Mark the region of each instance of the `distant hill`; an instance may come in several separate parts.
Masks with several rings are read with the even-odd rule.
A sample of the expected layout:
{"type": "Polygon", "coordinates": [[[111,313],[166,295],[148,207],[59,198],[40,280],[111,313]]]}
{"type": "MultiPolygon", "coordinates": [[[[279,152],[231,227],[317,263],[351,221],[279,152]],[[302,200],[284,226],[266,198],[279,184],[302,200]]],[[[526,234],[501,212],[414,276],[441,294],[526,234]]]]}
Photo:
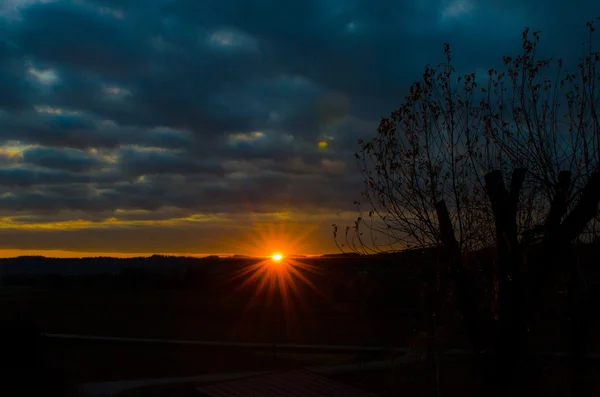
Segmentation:
{"type": "MultiPolygon", "coordinates": [[[[170,256],[166,255],[153,255],[149,257],[120,258],[106,257],[62,258],[52,258],[40,256],[24,256],[13,258],[0,258],[0,275],[29,275],[33,276],[46,275],[62,275],[66,276],[116,274],[125,271],[145,270],[151,273],[171,273],[184,272],[188,269],[202,268],[212,273],[219,273],[225,271],[231,267],[238,267],[264,260],[266,257],[254,257],[246,255],[235,255],[228,257],[221,257],[214,255],[203,257],[170,256]]],[[[295,254],[286,257],[308,262],[321,266],[360,266],[378,264],[388,264],[393,265],[410,262],[424,258],[428,250],[409,250],[401,252],[373,255],[363,255],[355,253],[343,253],[325,254],[321,256],[311,256],[295,254]],[[337,259],[332,261],[328,259],[337,259]]]]}
{"type": "Polygon", "coordinates": [[[157,272],[173,271],[191,266],[217,262],[221,258],[215,257],[200,258],[155,255],[150,257],[120,258],[104,257],[69,258],[51,258],[40,256],[25,256],[13,258],[0,258],[0,275],[38,275],[51,274],[74,275],[114,274],[120,272],[124,269],[146,269],[157,272]]]}

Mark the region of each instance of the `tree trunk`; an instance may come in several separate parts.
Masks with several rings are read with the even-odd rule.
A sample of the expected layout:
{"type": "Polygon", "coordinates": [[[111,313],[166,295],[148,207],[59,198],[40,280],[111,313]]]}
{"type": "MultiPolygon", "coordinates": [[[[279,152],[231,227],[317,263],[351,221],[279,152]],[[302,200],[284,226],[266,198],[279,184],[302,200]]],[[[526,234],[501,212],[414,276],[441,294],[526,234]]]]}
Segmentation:
{"type": "MultiPolygon", "coordinates": [[[[544,242],[544,248],[543,263],[538,264],[536,275],[538,285],[543,280],[555,269],[569,270],[568,307],[568,314],[570,325],[571,349],[571,391],[573,396],[582,395],[585,391],[584,364],[585,360],[584,353],[585,340],[589,332],[590,322],[589,300],[584,296],[582,282],[572,251],[572,241],[580,236],[587,224],[596,216],[600,197],[600,172],[592,173],[583,189],[578,203],[566,217],[562,223],[559,222],[566,212],[568,201],[568,193],[570,186],[570,175],[569,171],[563,171],[559,176],[559,181],[556,194],[546,222],[546,234],[544,242]]],[[[535,298],[541,299],[537,292],[535,298]]]]}
{"type": "Polygon", "coordinates": [[[510,192],[505,188],[501,171],[492,171],[485,176],[486,191],[490,200],[495,222],[497,251],[499,262],[496,275],[498,282],[496,320],[496,330],[494,382],[494,394],[501,396],[506,394],[513,377],[513,373],[515,366],[524,355],[525,339],[527,325],[521,309],[523,304],[522,267],[522,253],[517,234],[516,214],[519,195],[526,173],[525,169],[515,169],[511,181],[510,192]]]}
{"type": "Polygon", "coordinates": [[[439,224],[443,250],[444,255],[444,259],[448,266],[447,270],[453,280],[455,289],[458,297],[459,308],[470,338],[475,356],[478,362],[482,375],[484,381],[488,382],[489,374],[484,354],[483,331],[483,321],[478,315],[476,305],[476,295],[471,282],[467,276],[464,268],[460,249],[455,237],[453,228],[447,207],[444,201],[442,200],[435,204],[435,208],[437,215],[439,224]]]}
{"type": "Polygon", "coordinates": [[[578,263],[572,262],[570,272],[568,294],[568,319],[570,324],[571,350],[571,396],[580,396],[586,394],[585,357],[585,341],[588,335],[591,314],[589,311],[588,302],[585,292],[585,287],[582,282],[577,264],[578,263]]]}

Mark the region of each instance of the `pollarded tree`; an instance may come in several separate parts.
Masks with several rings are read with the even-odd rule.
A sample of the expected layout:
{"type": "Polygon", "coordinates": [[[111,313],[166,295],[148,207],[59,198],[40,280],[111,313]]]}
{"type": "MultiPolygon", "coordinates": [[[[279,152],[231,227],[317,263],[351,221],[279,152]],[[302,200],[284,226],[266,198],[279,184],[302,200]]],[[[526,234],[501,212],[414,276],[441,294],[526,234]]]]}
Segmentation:
{"type": "MultiPolygon", "coordinates": [[[[576,73],[563,72],[563,62],[535,58],[539,34],[535,32],[531,41],[527,27],[522,36],[522,53],[514,58],[504,56],[505,72],[489,70],[487,87],[477,87],[475,73],[455,77],[449,45],[445,45],[446,62],[434,69],[427,65],[422,80],[413,84],[402,106],[381,122],[375,137],[362,145],[356,156],[365,180],[364,195],[368,209],[346,233],[346,240],[351,248],[368,252],[443,245],[450,271],[476,354],[487,348],[484,333],[493,333],[495,359],[491,373],[495,392],[503,393],[502,385],[523,354],[532,315],[539,302],[539,290],[553,270],[569,271],[575,281],[574,261],[564,261],[572,241],[598,236],[598,204],[600,197],[600,122],[597,114],[600,92],[599,53],[592,50],[593,23],[589,22],[590,44],[584,47],[576,73]],[[482,312],[476,282],[479,272],[466,266],[470,253],[486,247],[495,247],[497,259],[493,269],[491,311],[482,312]],[[533,259],[528,253],[542,246],[541,254],[533,259]],[[504,183],[510,174],[508,188],[504,183]]],[[[582,316],[575,303],[571,303],[570,314],[580,331],[573,333],[574,351],[581,356],[582,346],[575,346],[581,338],[582,316]]],[[[573,293],[579,285],[572,280],[569,290],[573,293]]]]}
{"type": "Polygon", "coordinates": [[[367,216],[361,218],[365,226],[375,232],[373,244],[369,249],[377,250],[395,247],[405,248],[436,246],[440,240],[435,204],[442,199],[452,208],[450,212],[457,234],[459,245],[466,250],[491,244],[493,233],[489,226],[491,218],[485,200],[481,162],[484,152],[478,142],[483,128],[482,121],[477,112],[475,97],[476,83],[473,75],[466,75],[462,83],[454,84],[453,77],[454,69],[451,64],[450,47],[445,45],[446,63],[438,65],[438,69],[426,66],[422,81],[414,84],[401,107],[392,113],[391,117],[382,119],[377,136],[369,142],[359,142],[363,148],[356,156],[365,179],[366,188],[363,193],[370,210],[367,216]]]}
{"type": "MultiPolygon", "coordinates": [[[[520,221],[527,227],[520,239],[515,231],[510,230],[514,209],[507,212],[506,207],[501,205],[506,196],[501,187],[489,192],[491,205],[496,215],[497,247],[502,265],[498,275],[500,290],[504,289],[504,309],[499,301],[499,310],[505,312],[505,327],[512,327],[513,336],[505,339],[505,344],[509,346],[515,342],[528,326],[528,314],[537,307],[540,297],[539,291],[552,272],[557,271],[569,274],[569,315],[573,356],[574,395],[582,394],[581,382],[576,380],[583,372],[581,366],[585,336],[592,318],[588,299],[581,299],[581,295],[589,297],[579,269],[570,251],[574,240],[593,241],[598,237],[598,204],[600,200],[600,121],[598,117],[600,94],[598,67],[600,54],[592,50],[594,27],[592,22],[588,22],[589,39],[577,66],[577,73],[562,72],[563,63],[560,59],[554,64],[550,60],[539,60],[535,58],[536,45],[539,40],[538,32],[533,33],[533,41],[529,40],[527,28],[523,33],[523,54],[513,59],[505,56],[506,74],[489,70],[490,82],[486,91],[487,97],[479,103],[485,127],[484,135],[490,138],[498,148],[503,163],[519,168],[528,170],[529,179],[525,189],[528,199],[527,204],[537,203],[521,212],[520,221]],[[519,257],[536,236],[541,241],[542,255],[528,264],[529,269],[524,271],[523,258],[519,257]],[[546,77],[553,66],[557,81],[546,77]]],[[[512,347],[504,347],[505,351],[510,352],[512,347]]]]}

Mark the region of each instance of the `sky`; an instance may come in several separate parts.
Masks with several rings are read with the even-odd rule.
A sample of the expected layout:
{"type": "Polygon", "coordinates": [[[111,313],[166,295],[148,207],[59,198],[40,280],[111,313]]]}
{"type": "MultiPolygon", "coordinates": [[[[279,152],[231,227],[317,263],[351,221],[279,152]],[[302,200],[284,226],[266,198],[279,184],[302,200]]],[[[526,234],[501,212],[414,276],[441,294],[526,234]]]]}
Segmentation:
{"type": "Polygon", "coordinates": [[[518,55],[523,26],[541,31],[540,52],[555,57],[576,57],[586,36],[585,21],[600,16],[600,3],[589,0],[374,0],[87,0],[5,0],[0,2],[0,256],[39,254],[55,256],[165,254],[237,254],[264,255],[274,251],[301,254],[335,253],[331,224],[348,224],[356,218],[355,200],[360,200],[361,177],[353,155],[359,148],[357,140],[373,137],[381,118],[400,106],[411,83],[419,78],[425,65],[443,62],[443,42],[451,43],[454,65],[459,73],[479,72],[502,66],[502,55],[518,55]]]}

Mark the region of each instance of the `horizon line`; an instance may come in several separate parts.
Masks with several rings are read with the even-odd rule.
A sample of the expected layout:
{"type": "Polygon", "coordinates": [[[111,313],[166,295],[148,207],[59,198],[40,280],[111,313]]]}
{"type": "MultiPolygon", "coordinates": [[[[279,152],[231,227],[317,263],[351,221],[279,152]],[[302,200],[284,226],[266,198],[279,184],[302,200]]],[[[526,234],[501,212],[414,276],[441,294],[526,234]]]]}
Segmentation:
{"type": "MultiPolygon", "coordinates": [[[[252,258],[267,258],[271,255],[252,255],[236,253],[175,253],[171,252],[167,253],[161,252],[101,252],[79,251],[57,250],[46,250],[42,249],[34,250],[18,250],[10,249],[6,250],[0,249],[0,259],[8,259],[13,258],[39,256],[47,258],[99,258],[99,257],[124,259],[129,258],[150,257],[156,255],[162,256],[177,257],[204,258],[214,256],[221,258],[230,258],[234,256],[242,256],[252,258]]],[[[286,257],[303,256],[308,257],[317,257],[325,255],[332,255],[332,253],[325,253],[321,254],[295,254],[283,255],[286,257]]]]}

